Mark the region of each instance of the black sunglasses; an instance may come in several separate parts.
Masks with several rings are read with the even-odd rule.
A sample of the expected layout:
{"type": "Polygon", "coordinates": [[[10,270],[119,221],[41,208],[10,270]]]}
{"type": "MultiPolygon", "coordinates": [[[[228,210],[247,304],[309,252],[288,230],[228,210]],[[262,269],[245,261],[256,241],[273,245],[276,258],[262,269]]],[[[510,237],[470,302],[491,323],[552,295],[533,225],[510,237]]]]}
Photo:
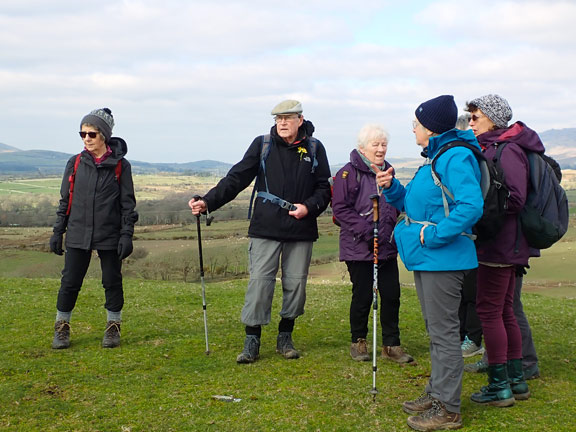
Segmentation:
{"type": "Polygon", "coordinates": [[[93,139],[97,137],[98,136],[98,132],[88,132],[82,131],[78,133],[83,140],[88,134],[89,137],[93,139]]]}

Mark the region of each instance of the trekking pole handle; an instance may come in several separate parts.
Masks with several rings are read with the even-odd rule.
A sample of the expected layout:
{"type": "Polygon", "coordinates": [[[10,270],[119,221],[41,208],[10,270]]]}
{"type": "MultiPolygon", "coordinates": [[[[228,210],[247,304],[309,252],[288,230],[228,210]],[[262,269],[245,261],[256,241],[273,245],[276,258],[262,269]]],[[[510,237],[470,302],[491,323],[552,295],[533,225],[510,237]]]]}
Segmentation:
{"type": "MultiPolygon", "coordinates": [[[[209,215],[209,212],[207,206],[206,207],[206,226],[210,226],[214,218],[214,217],[209,215]]],[[[198,195],[194,195],[193,198],[196,201],[202,200],[202,197],[198,195]]],[[[198,220],[200,216],[201,215],[197,215],[198,220]]]]}

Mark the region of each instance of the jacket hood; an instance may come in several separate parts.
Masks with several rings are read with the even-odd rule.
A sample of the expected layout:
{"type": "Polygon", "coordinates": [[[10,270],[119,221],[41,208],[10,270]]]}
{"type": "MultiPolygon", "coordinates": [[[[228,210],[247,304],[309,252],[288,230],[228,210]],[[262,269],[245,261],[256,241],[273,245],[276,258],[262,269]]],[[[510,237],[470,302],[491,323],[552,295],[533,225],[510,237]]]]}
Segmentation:
{"type": "Polygon", "coordinates": [[[126,156],[127,152],[127,145],[125,141],[121,138],[117,137],[111,137],[107,144],[108,144],[112,151],[112,154],[115,159],[120,159],[126,156]]]}
{"type": "Polygon", "coordinates": [[[544,146],[540,138],[536,132],[528,127],[522,122],[518,121],[507,128],[487,132],[478,136],[478,140],[482,147],[486,148],[496,143],[511,142],[516,144],[526,150],[541,153],[545,150],[544,146]]]}
{"type": "Polygon", "coordinates": [[[481,148],[472,130],[462,130],[454,128],[444,133],[437,136],[431,137],[427,148],[427,157],[433,158],[439,150],[443,146],[450,142],[457,141],[463,141],[475,146],[481,148]]]}

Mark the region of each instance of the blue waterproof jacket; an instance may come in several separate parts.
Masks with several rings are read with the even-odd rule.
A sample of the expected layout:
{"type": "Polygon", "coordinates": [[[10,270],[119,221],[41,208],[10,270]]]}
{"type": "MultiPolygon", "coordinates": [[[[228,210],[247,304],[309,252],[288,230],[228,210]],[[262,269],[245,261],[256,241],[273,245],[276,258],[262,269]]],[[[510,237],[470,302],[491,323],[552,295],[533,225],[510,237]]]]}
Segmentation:
{"type": "Polygon", "coordinates": [[[430,139],[426,151],[428,156],[424,165],[419,168],[414,177],[404,188],[396,178],[384,192],[387,202],[406,213],[406,218],[395,227],[394,234],[400,256],[407,269],[411,271],[445,271],[464,270],[476,268],[478,264],[474,242],[470,237],[461,233],[472,233],[472,227],[483,214],[483,200],[480,185],[481,174],[476,158],[470,150],[462,147],[457,147],[444,153],[436,162],[436,171],[441,181],[454,196],[454,201],[447,197],[449,205],[449,216],[445,217],[441,188],[435,184],[431,171],[430,161],[443,146],[453,141],[464,141],[480,147],[471,130],[464,131],[453,129],[430,139]],[[431,223],[424,231],[424,245],[420,241],[420,233],[422,226],[431,223]]]}

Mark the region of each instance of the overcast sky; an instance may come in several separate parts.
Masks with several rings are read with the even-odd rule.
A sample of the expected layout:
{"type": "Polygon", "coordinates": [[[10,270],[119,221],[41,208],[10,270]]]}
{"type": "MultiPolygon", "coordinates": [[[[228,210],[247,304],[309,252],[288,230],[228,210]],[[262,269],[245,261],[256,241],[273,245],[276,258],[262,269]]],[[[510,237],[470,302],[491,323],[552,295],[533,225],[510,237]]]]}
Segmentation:
{"type": "Polygon", "coordinates": [[[74,153],[83,149],[78,133],[80,119],[93,108],[110,107],[116,119],[114,134],[128,141],[128,159],[150,162],[185,162],[209,159],[233,163],[239,160],[254,137],[268,132],[273,123],[269,110],[282,99],[298,99],[303,103],[305,117],[314,123],[317,137],[325,144],[331,164],[346,162],[359,130],[367,122],[382,123],[391,134],[388,157],[419,157],[410,125],[418,103],[441,94],[453,94],[460,109],[468,99],[495,92],[507,98],[514,110],[514,120],[522,120],[538,132],[554,128],[576,127],[576,1],[442,1],[324,0],[290,1],[100,0],[94,3],[75,0],[0,0],[0,142],[25,150],[42,149],[74,153]]]}

